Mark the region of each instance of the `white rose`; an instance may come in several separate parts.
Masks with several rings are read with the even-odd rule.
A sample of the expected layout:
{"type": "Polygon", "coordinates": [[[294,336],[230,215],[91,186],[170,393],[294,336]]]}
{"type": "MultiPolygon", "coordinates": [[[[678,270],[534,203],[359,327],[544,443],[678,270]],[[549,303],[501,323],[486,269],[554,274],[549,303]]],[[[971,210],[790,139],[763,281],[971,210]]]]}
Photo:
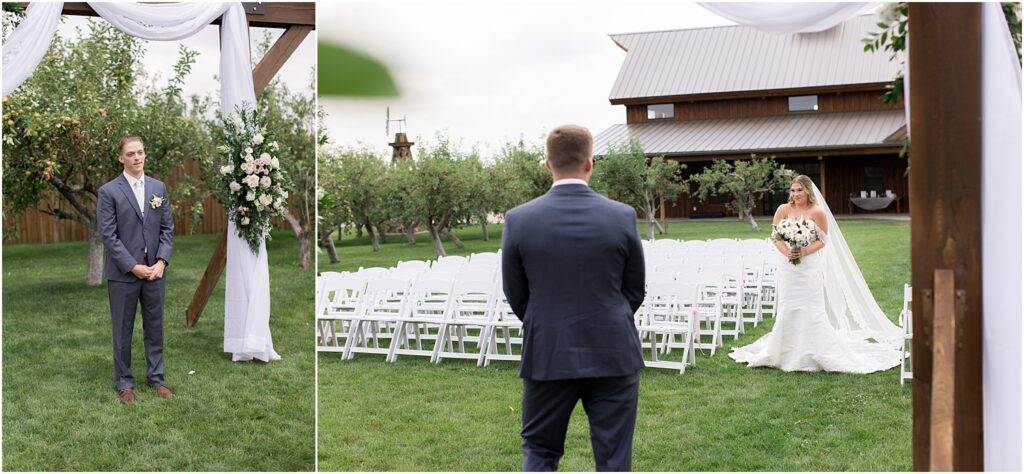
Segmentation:
{"type": "Polygon", "coordinates": [[[234,166],[232,165],[226,165],[221,167],[221,173],[225,175],[232,173],[234,170],[234,166]]]}
{"type": "Polygon", "coordinates": [[[256,206],[258,211],[261,212],[265,210],[265,206],[261,204],[257,204],[257,206],[256,206]]]}
{"type": "Polygon", "coordinates": [[[253,163],[254,161],[254,159],[252,155],[251,154],[247,154],[244,158],[244,161],[247,163],[253,163]]]}
{"type": "Polygon", "coordinates": [[[248,192],[246,195],[246,200],[249,201],[254,201],[256,197],[254,192],[248,192]]]}
{"type": "Polygon", "coordinates": [[[229,185],[229,187],[232,193],[237,192],[241,189],[241,185],[237,182],[236,181],[232,181],[229,185]]]}
{"type": "Polygon", "coordinates": [[[266,161],[264,162],[269,162],[271,159],[271,155],[268,153],[265,152],[260,155],[260,159],[266,161]]]}
{"type": "Polygon", "coordinates": [[[271,159],[271,166],[275,169],[279,169],[280,167],[280,163],[279,159],[275,157],[271,159]]]}
{"type": "Polygon", "coordinates": [[[262,144],[264,140],[264,138],[262,134],[257,133],[253,138],[253,143],[256,145],[262,144]]]}
{"type": "Polygon", "coordinates": [[[251,188],[256,188],[259,184],[259,177],[253,174],[250,174],[244,178],[245,184],[249,186],[251,188]]]}
{"type": "Polygon", "coordinates": [[[282,200],[279,198],[275,200],[273,205],[274,205],[275,208],[280,208],[282,204],[282,200]]]}
{"type": "Polygon", "coordinates": [[[264,206],[268,206],[272,204],[273,202],[273,197],[270,195],[265,194],[261,196],[260,195],[259,202],[264,206]]]}
{"type": "Polygon", "coordinates": [[[253,148],[251,147],[246,147],[244,150],[247,155],[251,155],[253,152],[253,148]]]}
{"type": "Polygon", "coordinates": [[[243,217],[241,220],[241,225],[248,225],[250,221],[251,220],[247,217],[243,217]]]}

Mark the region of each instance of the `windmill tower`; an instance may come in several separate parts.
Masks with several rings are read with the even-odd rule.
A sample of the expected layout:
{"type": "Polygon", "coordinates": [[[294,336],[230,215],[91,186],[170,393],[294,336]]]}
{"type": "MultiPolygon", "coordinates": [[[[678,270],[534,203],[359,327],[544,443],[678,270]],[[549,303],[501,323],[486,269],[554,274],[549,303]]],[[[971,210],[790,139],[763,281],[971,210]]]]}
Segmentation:
{"type": "Polygon", "coordinates": [[[396,162],[402,160],[412,160],[411,146],[415,143],[408,141],[407,135],[404,131],[404,126],[406,123],[406,118],[404,115],[402,119],[390,119],[390,112],[389,107],[386,110],[386,136],[390,136],[390,122],[398,122],[399,128],[395,135],[394,142],[388,143],[393,149],[392,162],[396,162]]]}

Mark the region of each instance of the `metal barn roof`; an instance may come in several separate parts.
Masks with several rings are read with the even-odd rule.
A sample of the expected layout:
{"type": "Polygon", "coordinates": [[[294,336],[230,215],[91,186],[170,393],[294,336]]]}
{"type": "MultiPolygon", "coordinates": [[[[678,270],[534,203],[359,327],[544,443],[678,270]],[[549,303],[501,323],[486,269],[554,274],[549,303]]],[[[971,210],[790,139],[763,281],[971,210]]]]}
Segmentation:
{"type": "Polygon", "coordinates": [[[749,27],[735,26],[609,35],[627,54],[609,96],[610,101],[641,98],[874,83],[890,82],[899,70],[898,61],[890,61],[890,52],[865,52],[861,40],[877,29],[877,15],[862,15],[854,18],[826,31],[815,33],[777,34],[761,32],[749,27]]]}
{"type": "Polygon", "coordinates": [[[905,125],[905,113],[901,110],[795,114],[791,115],[686,121],[658,121],[635,124],[620,124],[612,126],[594,137],[593,155],[604,155],[609,147],[620,144],[631,138],[637,138],[648,155],[666,155],[675,156],[780,152],[784,151],[817,150],[893,146],[900,142],[887,139],[905,125]]]}

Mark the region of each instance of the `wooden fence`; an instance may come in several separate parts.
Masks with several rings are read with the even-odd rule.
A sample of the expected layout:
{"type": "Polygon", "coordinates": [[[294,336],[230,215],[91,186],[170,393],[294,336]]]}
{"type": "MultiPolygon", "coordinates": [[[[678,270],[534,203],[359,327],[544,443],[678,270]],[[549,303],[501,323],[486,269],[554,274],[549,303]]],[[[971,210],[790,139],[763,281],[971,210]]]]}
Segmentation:
{"type": "MultiPolygon", "coordinates": [[[[3,244],[27,244],[50,243],[87,240],[89,236],[86,228],[77,222],[55,218],[30,207],[21,218],[13,219],[4,216],[3,223],[4,227],[3,244]],[[12,224],[16,226],[16,234],[10,235],[6,232],[12,224]]],[[[203,200],[204,215],[200,223],[194,227],[193,234],[222,233],[226,227],[227,219],[226,213],[222,205],[211,196],[203,200]]],[[[186,159],[181,166],[177,166],[160,176],[153,176],[166,183],[174,207],[175,186],[185,181],[186,176],[199,176],[199,169],[197,163],[191,159],[186,159]]],[[[186,235],[193,224],[190,210],[186,207],[177,212],[174,221],[176,235],[186,235]]],[[[61,199],[54,207],[61,210],[72,212],[69,204],[61,199]]],[[[275,227],[282,229],[291,229],[283,219],[275,219],[275,227]]],[[[51,203],[43,203],[40,207],[49,208],[51,203]]]]}

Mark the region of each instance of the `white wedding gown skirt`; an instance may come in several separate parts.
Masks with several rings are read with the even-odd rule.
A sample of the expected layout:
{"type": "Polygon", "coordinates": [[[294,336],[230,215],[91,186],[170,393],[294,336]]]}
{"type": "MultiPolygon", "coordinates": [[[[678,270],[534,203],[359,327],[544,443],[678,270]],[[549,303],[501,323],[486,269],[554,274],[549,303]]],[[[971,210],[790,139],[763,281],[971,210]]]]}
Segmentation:
{"type": "Polygon", "coordinates": [[[750,367],[772,367],[787,371],[822,371],[856,373],[869,373],[888,369],[900,365],[899,352],[894,350],[890,345],[878,344],[845,335],[833,327],[826,311],[824,287],[824,271],[826,249],[801,258],[801,264],[793,265],[777,252],[777,301],[776,320],[771,332],[750,345],[734,348],[729,355],[738,362],[748,363],[750,367]]]}
{"type": "Polygon", "coordinates": [[[246,361],[255,359],[267,362],[282,358],[274,351],[269,323],[270,315],[270,293],[268,259],[265,243],[261,243],[258,254],[253,254],[248,244],[238,236],[232,221],[228,218],[228,234],[225,301],[224,350],[232,354],[232,361],[246,361]]]}

